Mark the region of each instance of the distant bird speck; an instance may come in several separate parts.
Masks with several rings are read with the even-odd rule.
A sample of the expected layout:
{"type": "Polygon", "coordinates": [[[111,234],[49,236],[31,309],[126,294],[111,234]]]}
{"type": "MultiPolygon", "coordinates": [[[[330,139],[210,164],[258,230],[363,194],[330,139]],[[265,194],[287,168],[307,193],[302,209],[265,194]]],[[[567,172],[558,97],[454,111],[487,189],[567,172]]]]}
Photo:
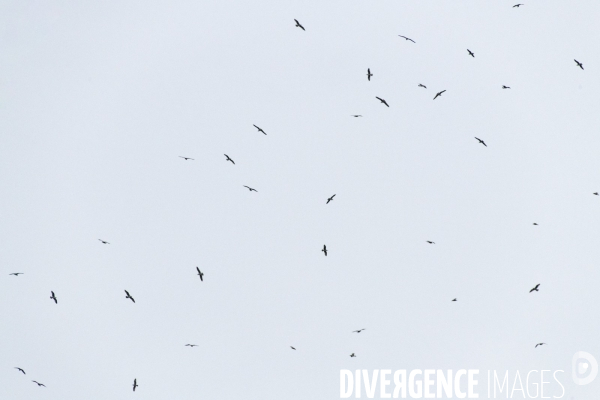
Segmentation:
{"type": "Polygon", "coordinates": [[[23,369],[18,367],[13,367],[18,370],[24,374],[26,374],[24,370],[23,369]]]}
{"type": "Polygon", "coordinates": [[[322,250],[320,251],[323,251],[325,256],[327,256],[328,252],[327,247],[326,249],[326,245],[324,245],[322,250]]]}
{"type": "Polygon", "coordinates": [[[358,117],[362,117],[362,115],[350,115],[353,117],[357,118],[358,117]]]}
{"type": "Polygon", "coordinates": [[[134,304],[135,302],[135,301],[133,297],[131,296],[127,290],[125,290],[126,296],[126,300],[127,298],[130,299],[134,304]]]}
{"type": "Polygon", "coordinates": [[[352,357],[356,357],[355,353],[353,353],[349,356],[352,357]]]}
{"type": "Polygon", "coordinates": [[[291,349],[296,350],[296,348],[292,346],[290,346],[291,349]]]}
{"type": "Polygon", "coordinates": [[[503,84],[502,89],[512,89],[510,87],[504,85],[503,84]]]}
{"type": "Polygon", "coordinates": [[[443,90],[439,92],[438,92],[433,99],[434,100],[438,97],[439,97],[447,90],[443,90]]]}
{"type": "Polygon", "coordinates": [[[453,302],[457,301],[457,298],[455,298],[452,300],[453,302]]]}
{"type": "Polygon", "coordinates": [[[110,243],[101,239],[97,239],[103,243],[101,244],[110,244],[110,243]]]}
{"type": "Polygon", "coordinates": [[[359,333],[364,330],[366,330],[366,328],[364,328],[357,330],[353,331],[353,333],[359,333]]]}
{"type": "Polygon", "coordinates": [[[203,281],[203,277],[204,273],[202,273],[199,269],[199,267],[196,267],[198,273],[198,277],[199,276],[201,281],[203,281]]]}
{"type": "Polygon", "coordinates": [[[19,276],[21,274],[25,274],[23,273],[18,272],[16,273],[10,273],[9,275],[19,276]]]}
{"type": "Polygon", "coordinates": [[[247,188],[248,188],[250,192],[255,191],[253,192],[257,192],[257,190],[248,186],[244,185],[243,186],[247,188]]]}
{"type": "Polygon", "coordinates": [[[410,41],[414,43],[417,43],[412,39],[405,36],[399,35],[398,36],[402,38],[403,38],[408,41],[410,41]]]}
{"type": "Polygon", "coordinates": [[[371,79],[371,75],[372,76],[374,75],[370,72],[370,68],[368,68],[367,77],[368,77],[368,81],[372,80],[371,79]]]}
{"type": "Polygon", "coordinates": [[[57,304],[57,299],[53,291],[51,291],[51,295],[50,297],[53,301],[54,299],[55,304],[57,304]]]}
{"type": "Polygon", "coordinates": [[[381,103],[387,105],[385,106],[389,107],[388,103],[383,99],[376,96],[376,100],[377,98],[381,103]]]}
{"type": "Polygon", "coordinates": [[[267,135],[265,131],[259,127],[253,124],[254,127],[257,128],[258,132],[260,132],[264,134],[265,135],[267,135]]]}
{"type": "Polygon", "coordinates": [[[595,192],[592,194],[597,196],[600,194],[597,192],[595,192]]]}
{"type": "Polygon", "coordinates": [[[582,63],[576,60],[574,60],[579,67],[583,70],[584,70],[582,63]]]}
{"type": "Polygon", "coordinates": [[[419,83],[418,86],[418,87],[422,87],[426,89],[428,88],[424,85],[419,83]]]}
{"type": "Polygon", "coordinates": [[[482,140],[476,137],[474,138],[477,139],[479,142],[480,143],[484,145],[486,147],[487,147],[486,143],[482,140]]]}
{"type": "Polygon", "coordinates": [[[430,244],[435,244],[435,242],[427,240],[426,242],[430,244]]]}
{"type": "Polygon", "coordinates": [[[335,194],[333,195],[329,198],[327,200],[326,204],[328,204],[331,200],[332,202],[333,198],[337,195],[335,194]]]}
{"type": "Polygon", "coordinates": [[[134,393],[136,389],[139,385],[137,383],[137,379],[134,379],[133,388],[134,393]]]}
{"type": "Polygon", "coordinates": [[[226,158],[226,161],[230,161],[231,163],[235,165],[235,162],[226,154],[224,154],[226,158]]]}
{"type": "Polygon", "coordinates": [[[534,222],[533,224],[534,226],[538,226],[538,224],[534,222]]]}
{"type": "Polygon", "coordinates": [[[539,347],[537,346],[547,345],[547,343],[539,343],[535,345],[535,348],[539,347]]]}
{"type": "Polygon", "coordinates": [[[471,55],[473,57],[475,57],[474,53],[470,50],[468,48],[467,50],[470,56],[471,55]]]}
{"type": "Polygon", "coordinates": [[[539,288],[540,284],[538,283],[535,287],[530,290],[529,293],[530,293],[534,291],[538,291],[539,293],[539,288]]]}
{"type": "Polygon", "coordinates": [[[193,348],[193,347],[197,347],[199,345],[193,344],[187,344],[184,346],[187,346],[193,348]]]}
{"type": "Polygon", "coordinates": [[[38,387],[42,386],[40,387],[46,387],[45,385],[34,380],[31,381],[35,383],[39,386],[38,387]]]}
{"type": "Polygon", "coordinates": [[[180,158],[182,158],[187,161],[188,160],[194,160],[193,158],[181,156],[177,156],[180,158]]]}
{"type": "Polygon", "coordinates": [[[520,3],[512,6],[514,7],[512,8],[517,8],[523,5],[525,5],[520,3]]]}
{"type": "Polygon", "coordinates": [[[295,19],[293,20],[297,23],[296,24],[295,26],[300,28],[305,31],[305,28],[298,22],[299,21],[295,19]]]}

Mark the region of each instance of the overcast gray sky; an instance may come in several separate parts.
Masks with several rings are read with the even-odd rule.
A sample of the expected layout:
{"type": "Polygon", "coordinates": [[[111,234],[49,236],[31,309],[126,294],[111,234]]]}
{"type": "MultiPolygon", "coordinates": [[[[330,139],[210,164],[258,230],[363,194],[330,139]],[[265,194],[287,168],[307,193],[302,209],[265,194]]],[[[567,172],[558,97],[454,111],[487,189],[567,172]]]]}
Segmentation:
{"type": "Polygon", "coordinates": [[[518,9],[510,1],[138,1],[82,2],[47,0],[0,2],[0,296],[0,399],[9,399],[237,399],[338,399],[340,369],[481,369],[511,370],[562,369],[567,398],[588,399],[600,392],[600,379],[587,386],[575,386],[570,377],[572,355],[583,350],[600,357],[600,279],[599,260],[600,192],[598,26],[600,7],[596,1],[530,1],[518,9]],[[196,265],[205,273],[202,283],[195,274],[196,265]],[[374,96],[385,98],[391,107],[380,104],[374,96]],[[325,243],[330,251],[326,258],[320,250],[325,243]],[[137,302],[125,299],[126,288],[137,302]],[[293,26],[295,17],[307,30],[293,26]],[[131,392],[134,377],[140,388],[131,392]],[[436,91],[447,91],[433,102],[436,91]],[[539,293],[528,293],[539,282],[539,293]],[[367,82],[367,67],[375,75],[367,82]],[[48,298],[55,291],[58,305],[48,298]],[[237,164],[225,162],[224,152],[237,164]]]}

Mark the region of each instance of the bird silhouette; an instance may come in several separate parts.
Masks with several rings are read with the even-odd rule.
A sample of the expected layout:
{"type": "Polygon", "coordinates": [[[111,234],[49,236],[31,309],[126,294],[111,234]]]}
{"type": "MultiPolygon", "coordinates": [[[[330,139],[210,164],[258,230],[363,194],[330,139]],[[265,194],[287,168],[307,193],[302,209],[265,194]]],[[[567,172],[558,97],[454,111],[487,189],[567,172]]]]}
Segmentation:
{"type": "Polygon", "coordinates": [[[383,99],[376,96],[377,99],[381,101],[380,102],[384,104],[388,107],[389,107],[388,103],[383,99]]]}
{"type": "Polygon", "coordinates": [[[51,291],[51,297],[50,297],[57,305],[57,299],[53,291],[51,291]]]}
{"type": "Polygon", "coordinates": [[[101,239],[97,239],[100,241],[101,241],[102,244],[110,244],[110,243],[101,239]]]}
{"type": "Polygon", "coordinates": [[[305,31],[305,28],[298,22],[299,21],[295,19],[293,20],[297,23],[296,24],[295,26],[300,28],[305,31]]]}
{"type": "Polygon", "coordinates": [[[353,334],[354,332],[359,333],[367,328],[363,328],[358,330],[353,331],[353,334]]]}
{"type": "Polygon", "coordinates": [[[46,387],[45,385],[34,380],[31,381],[35,383],[39,386],[37,387],[43,386],[41,387],[46,387]]]}
{"type": "Polygon", "coordinates": [[[503,84],[502,89],[512,89],[510,87],[504,85],[503,84]]]}
{"type": "Polygon", "coordinates": [[[547,343],[539,343],[535,345],[535,348],[539,347],[537,346],[547,345],[547,343]]]}
{"type": "Polygon", "coordinates": [[[203,281],[203,277],[204,273],[202,273],[199,269],[199,267],[196,267],[198,274],[199,278],[200,276],[201,281],[203,281]]]}
{"type": "Polygon", "coordinates": [[[439,97],[447,90],[443,90],[443,91],[438,92],[433,99],[434,100],[438,97],[439,97]]]}
{"type": "Polygon", "coordinates": [[[188,346],[194,348],[192,347],[196,347],[199,345],[193,344],[187,344],[184,346],[188,346]]]}
{"type": "Polygon", "coordinates": [[[428,88],[424,85],[419,83],[418,86],[418,87],[422,87],[426,89],[428,88]]]}
{"type": "Polygon", "coordinates": [[[179,158],[182,158],[187,161],[188,160],[194,160],[194,159],[189,157],[179,156],[179,158]]]}
{"type": "Polygon", "coordinates": [[[267,135],[265,131],[259,127],[253,124],[254,127],[258,129],[257,130],[265,135],[267,135]]]}
{"type": "Polygon", "coordinates": [[[426,242],[430,244],[435,244],[435,242],[427,240],[426,242]]]}
{"type": "Polygon", "coordinates": [[[327,251],[326,245],[324,245],[322,250],[320,251],[323,251],[325,255],[326,257],[327,255],[328,249],[327,251]]]}
{"type": "Polygon", "coordinates": [[[296,350],[296,348],[292,346],[290,346],[291,349],[296,350]]]}
{"type": "Polygon", "coordinates": [[[136,388],[140,385],[137,384],[137,379],[134,379],[134,382],[132,386],[133,386],[133,390],[135,393],[136,388]]]}
{"type": "Polygon", "coordinates": [[[358,117],[362,117],[362,115],[350,115],[353,117],[357,118],[358,117]]]}
{"type": "Polygon", "coordinates": [[[21,274],[25,274],[23,273],[11,273],[8,275],[12,275],[17,276],[21,274]]]}
{"type": "Polygon", "coordinates": [[[515,5],[514,4],[513,8],[517,8],[523,5],[525,5],[520,3],[515,5]]]}
{"type": "Polygon", "coordinates": [[[534,226],[538,226],[538,224],[534,222],[533,224],[534,226]]]}
{"type": "Polygon", "coordinates": [[[356,357],[355,353],[353,353],[349,356],[352,357],[356,357]]]}
{"type": "Polygon", "coordinates": [[[539,293],[539,288],[540,284],[538,283],[535,287],[530,290],[529,293],[530,293],[534,291],[538,291],[539,293]]]}
{"type": "Polygon", "coordinates": [[[370,81],[371,77],[372,76],[374,75],[370,72],[370,68],[368,68],[367,77],[368,77],[368,81],[370,81]]]}
{"type": "Polygon", "coordinates": [[[247,188],[248,188],[250,192],[255,191],[253,192],[257,192],[257,190],[248,186],[244,185],[243,186],[247,188]]]}
{"type": "Polygon", "coordinates": [[[133,297],[131,296],[127,290],[125,290],[126,296],[126,300],[127,298],[131,299],[131,301],[135,303],[135,301],[133,297]]]}
{"type": "Polygon", "coordinates": [[[331,200],[332,202],[333,198],[337,195],[335,194],[333,195],[329,198],[327,200],[326,204],[328,204],[331,200]]]}
{"type": "Polygon", "coordinates": [[[484,141],[476,137],[474,138],[477,139],[479,142],[480,143],[487,147],[487,146],[484,141]]]}
{"type": "Polygon", "coordinates": [[[24,370],[23,369],[18,367],[13,367],[18,370],[24,374],[26,374],[24,370]]]}
{"type": "Polygon", "coordinates": [[[416,43],[415,41],[410,38],[406,37],[407,36],[397,35],[400,37],[404,38],[405,40],[410,41],[414,43],[416,43]]]}
{"type": "Polygon", "coordinates": [[[452,300],[453,302],[457,301],[457,298],[455,298],[452,300]]]}
{"type": "Polygon", "coordinates": [[[593,194],[598,196],[600,194],[598,192],[594,192],[593,194]]]}
{"type": "Polygon", "coordinates": [[[468,49],[467,50],[470,56],[471,55],[473,57],[475,57],[474,53],[468,49]]]}
{"type": "Polygon", "coordinates": [[[231,163],[235,165],[235,163],[227,154],[223,154],[226,156],[226,161],[228,161],[233,162],[231,163]]]}
{"type": "Polygon", "coordinates": [[[576,60],[574,60],[579,67],[583,70],[584,69],[582,63],[576,60]]]}

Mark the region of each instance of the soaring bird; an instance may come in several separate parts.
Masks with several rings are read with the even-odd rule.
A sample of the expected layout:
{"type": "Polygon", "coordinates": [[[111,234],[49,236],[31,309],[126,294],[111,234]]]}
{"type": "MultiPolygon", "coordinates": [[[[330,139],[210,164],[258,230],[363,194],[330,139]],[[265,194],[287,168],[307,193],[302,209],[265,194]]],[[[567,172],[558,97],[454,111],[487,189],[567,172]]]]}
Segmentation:
{"type": "Polygon", "coordinates": [[[243,186],[247,188],[248,188],[250,192],[255,191],[253,192],[257,192],[257,190],[248,186],[244,185],[243,186]]]}
{"type": "Polygon", "coordinates": [[[356,357],[355,353],[353,353],[349,356],[352,357],[356,357]]]}
{"type": "Polygon", "coordinates": [[[533,292],[534,291],[538,291],[539,293],[539,288],[540,284],[538,283],[535,287],[531,289],[529,293],[533,292]]]}
{"type": "Polygon", "coordinates": [[[31,381],[35,383],[39,386],[38,387],[42,386],[45,387],[45,385],[34,380],[31,381]]]}
{"type": "Polygon", "coordinates": [[[235,165],[235,163],[227,154],[223,154],[226,156],[226,161],[230,161],[231,162],[235,165]]]}
{"type": "Polygon", "coordinates": [[[101,239],[97,239],[100,241],[101,241],[102,244],[110,244],[110,243],[101,239]]]}
{"type": "Polygon", "coordinates": [[[480,143],[487,147],[487,146],[484,141],[476,137],[474,138],[477,139],[479,142],[480,143]]]}
{"type": "Polygon", "coordinates": [[[193,158],[181,156],[177,156],[180,158],[182,158],[187,161],[188,160],[194,160],[193,158]]]}
{"type": "Polygon", "coordinates": [[[418,87],[422,87],[427,89],[427,87],[425,85],[421,84],[419,84],[418,87]]]}
{"type": "Polygon", "coordinates": [[[353,334],[354,332],[359,333],[367,328],[363,328],[358,330],[353,331],[353,334]]]}
{"type": "Polygon", "coordinates": [[[357,117],[362,117],[362,115],[351,115],[351,116],[356,118],[357,117]]]}
{"type": "Polygon", "coordinates": [[[438,92],[435,96],[433,100],[437,99],[436,98],[441,96],[446,90],[445,90],[438,92]]]}
{"type": "Polygon", "coordinates": [[[371,78],[371,76],[372,76],[374,75],[370,72],[370,68],[368,68],[368,72],[367,75],[369,82],[371,78]]]}
{"type": "Polygon", "coordinates": [[[520,3],[515,5],[514,4],[513,8],[517,8],[521,6],[521,5],[525,5],[520,3]]]}
{"type": "Polygon", "coordinates": [[[535,349],[536,348],[539,346],[544,345],[548,345],[545,343],[539,343],[535,345],[535,349]]]}
{"type": "Polygon", "coordinates": [[[504,85],[503,84],[502,89],[512,89],[510,87],[504,85]]]}
{"type": "Polygon", "coordinates": [[[23,273],[11,273],[8,275],[12,275],[17,276],[21,274],[25,274],[23,273]]]}
{"type": "Polygon", "coordinates": [[[467,50],[470,56],[471,55],[473,57],[475,57],[474,53],[468,49],[467,50]]]}
{"type": "Polygon", "coordinates": [[[204,273],[202,273],[199,269],[199,267],[196,267],[198,274],[199,278],[200,276],[201,281],[203,281],[203,277],[204,273]]]}
{"type": "Polygon", "coordinates": [[[435,242],[427,240],[426,242],[430,244],[435,244],[435,242]]]}
{"type": "Polygon", "coordinates": [[[582,63],[576,60],[574,60],[579,67],[583,70],[584,69],[582,63]]]}
{"type": "Polygon", "coordinates": [[[253,124],[254,127],[257,128],[258,131],[264,133],[262,134],[267,135],[265,131],[259,127],[253,124]]]}
{"type": "Polygon", "coordinates": [[[293,20],[297,23],[296,24],[295,26],[300,28],[305,31],[305,28],[298,22],[299,21],[295,19],[293,20]]]}
{"type": "Polygon", "coordinates": [[[324,245],[322,250],[320,251],[323,251],[325,255],[326,257],[327,255],[328,249],[327,251],[326,245],[324,245]]]}
{"type": "Polygon", "coordinates": [[[335,194],[333,195],[329,198],[327,200],[326,204],[328,204],[331,200],[332,202],[333,198],[337,195],[335,194]]]}
{"type": "Polygon", "coordinates": [[[18,367],[13,367],[18,370],[24,374],[26,374],[24,370],[23,369],[18,367]]]}
{"type": "Polygon", "coordinates": [[[132,296],[131,296],[127,290],[125,290],[126,296],[126,300],[127,298],[131,299],[131,301],[135,303],[135,301],[132,296]]]}
{"type": "Polygon", "coordinates": [[[415,41],[410,38],[406,37],[407,36],[397,35],[400,37],[404,38],[405,40],[410,41],[414,43],[416,43],[415,41]]]}
{"type": "Polygon", "coordinates": [[[594,192],[593,194],[598,196],[600,194],[598,192],[594,192]]]}
{"type": "Polygon", "coordinates": [[[193,344],[187,344],[184,346],[188,346],[194,348],[192,347],[196,347],[199,345],[193,344]]]}
{"type": "Polygon", "coordinates": [[[292,346],[290,346],[291,349],[296,350],[296,348],[292,346]]]}
{"type": "Polygon", "coordinates": [[[389,107],[388,103],[383,99],[376,96],[377,99],[381,101],[380,102],[384,104],[388,107],[389,107]]]}
{"type": "Polygon", "coordinates": [[[50,298],[55,301],[56,305],[57,303],[57,299],[53,291],[51,291],[51,296],[50,298]]]}
{"type": "Polygon", "coordinates": [[[133,388],[134,393],[136,389],[139,385],[137,385],[137,379],[134,379],[133,388]]]}
{"type": "Polygon", "coordinates": [[[457,298],[455,298],[452,300],[453,302],[457,301],[457,298]]]}

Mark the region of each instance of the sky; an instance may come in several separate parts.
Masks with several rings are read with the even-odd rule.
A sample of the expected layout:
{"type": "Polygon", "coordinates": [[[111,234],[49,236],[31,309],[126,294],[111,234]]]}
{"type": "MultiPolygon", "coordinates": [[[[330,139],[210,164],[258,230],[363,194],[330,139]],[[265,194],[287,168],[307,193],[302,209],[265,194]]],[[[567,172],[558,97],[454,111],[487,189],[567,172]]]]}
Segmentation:
{"type": "Polygon", "coordinates": [[[600,282],[598,232],[600,221],[600,143],[598,26],[600,7],[595,1],[528,1],[518,9],[509,1],[199,1],[113,1],[95,2],[6,0],[0,3],[0,334],[0,399],[8,399],[240,399],[339,399],[341,369],[480,369],[482,382],[486,371],[563,370],[564,399],[589,399],[600,392],[600,378],[585,387],[573,384],[570,358],[580,350],[600,358],[600,282]],[[48,298],[54,290],[58,305],[48,298]],[[528,293],[539,282],[539,292],[528,293]]]}

